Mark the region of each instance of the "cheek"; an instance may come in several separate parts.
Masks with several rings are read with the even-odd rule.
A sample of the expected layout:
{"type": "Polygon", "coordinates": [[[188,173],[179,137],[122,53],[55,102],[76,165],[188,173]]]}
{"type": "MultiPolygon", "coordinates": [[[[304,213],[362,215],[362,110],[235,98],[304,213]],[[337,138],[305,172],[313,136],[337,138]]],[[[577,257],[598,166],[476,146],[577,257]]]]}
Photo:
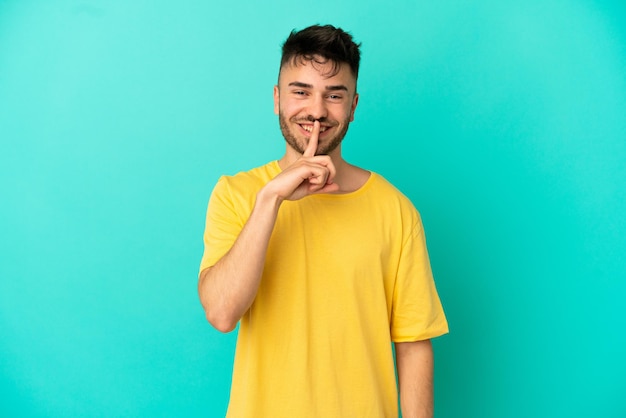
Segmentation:
{"type": "Polygon", "coordinates": [[[284,100],[280,100],[278,106],[279,110],[284,114],[286,114],[290,113],[293,107],[293,104],[288,100],[282,99],[284,100]]]}
{"type": "Polygon", "coordinates": [[[287,118],[298,117],[302,117],[306,116],[307,111],[305,106],[300,103],[296,101],[290,101],[292,102],[286,101],[288,102],[282,102],[280,110],[287,118]]]}
{"type": "Polygon", "coordinates": [[[347,108],[342,111],[342,116],[340,120],[350,122],[352,122],[354,118],[354,112],[352,108],[350,107],[347,108]]]}

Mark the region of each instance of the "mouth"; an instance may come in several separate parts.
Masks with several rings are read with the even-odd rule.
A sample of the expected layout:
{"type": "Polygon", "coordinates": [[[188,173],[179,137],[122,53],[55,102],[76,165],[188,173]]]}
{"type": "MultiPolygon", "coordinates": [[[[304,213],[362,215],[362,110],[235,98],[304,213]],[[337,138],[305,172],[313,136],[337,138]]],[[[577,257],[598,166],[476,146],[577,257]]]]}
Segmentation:
{"type": "MultiPolygon", "coordinates": [[[[310,133],[313,131],[313,125],[308,125],[299,124],[300,127],[304,130],[310,133]]],[[[326,130],[330,128],[327,126],[320,126],[320,134],[326,131],[326,130]]]]}

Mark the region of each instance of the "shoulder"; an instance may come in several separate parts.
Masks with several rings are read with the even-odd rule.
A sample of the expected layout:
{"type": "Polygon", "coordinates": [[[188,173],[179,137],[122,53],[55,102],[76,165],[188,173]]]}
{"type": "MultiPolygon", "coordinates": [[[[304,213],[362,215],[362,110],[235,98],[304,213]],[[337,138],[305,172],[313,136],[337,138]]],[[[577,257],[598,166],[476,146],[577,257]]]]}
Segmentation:
{"type": "Polygon", "coordinates": [[[413,228],[421,228],[421,217],[419,212],[416,208],[413,203],[406,195],[383,176],[375,172],[371,172],[371,179],[367,182],[371,185],[368,190],[371,199],[375,199],[384,209],[396,215],[399,220],[404,224],[413,228]]]}
{"type": "Polygon", "coordinates": [[[410,199],[401,191],[388,180],[380,174],[375,172],[371,172],[371,177],[370,181],[372,184],[372,188],[371,186],[373,192],[385,195],[390,198],[393,198],[396,203],[400,205],[405,206],[413,210],[415,210],[414,206],[410,199]]]}
{"type": "Polygon", "coordinates": [[[220,202],[225,205],[234,207],[241,206],[246,207],[253,203],[257,192],[280,171],[277,163],[274,161],[247,171],[243,171],[233,175],[224,175],[219,178],[212,191],[210,201],[216,203],[220,202]]]}
{"type": "Polygon", "coordinates": [[[220,177],[215,187],[216,191],[227,190],[230,192],[247,194],[256,192],[281,171],[276,161],[273,161],[258,167],[232,175],[224,175],[220,177]]]}
{"type": "Polygon", "coordinates": [[[250,170],[240,172],[234,175],[224,175],[219,178],[212,191],[209,201],[209,210],[212,212],[219,212],[223,210],[244,214],[249,213],[255,201],[257,192],[272,178],[278,173],[274,174],[276,170],[280,170],[276,162],[271,162],[262,166],[254,168],[250,170]]]}

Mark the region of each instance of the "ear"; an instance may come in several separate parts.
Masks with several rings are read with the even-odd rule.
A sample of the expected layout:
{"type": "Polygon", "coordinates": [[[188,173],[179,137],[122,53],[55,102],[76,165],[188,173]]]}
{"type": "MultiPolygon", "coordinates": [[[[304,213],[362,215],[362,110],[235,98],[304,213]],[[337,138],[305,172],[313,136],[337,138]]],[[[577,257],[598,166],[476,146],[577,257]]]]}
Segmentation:
{"type": "Polygon", "coordinates": [[[277,116],[279,113],[279,90],[278,85],[275,85],[274,88],[273,99],[274,97],[274,112],[277,116]]]}
{"type": "Polygon", "coordinates": [[[357,93],[355,93],[355,97],[354,98],[351,106],[350,117],[350,121],[351,123],[354,119],[354,116],[355,112],[358,102],[359,98],[359,94],[357,93]]]}

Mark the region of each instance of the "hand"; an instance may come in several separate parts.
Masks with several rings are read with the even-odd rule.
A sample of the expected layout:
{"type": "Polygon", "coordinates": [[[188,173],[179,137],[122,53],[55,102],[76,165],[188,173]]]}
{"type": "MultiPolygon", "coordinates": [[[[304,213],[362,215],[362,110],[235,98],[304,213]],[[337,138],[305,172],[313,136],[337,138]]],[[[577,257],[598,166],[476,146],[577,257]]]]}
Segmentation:
{"type": "Polygon", "coordinates": [[[319,140],[320,126],[320,122],[315,120],[309,142],[301,157],[283,171],[266,185],[264,189],[274,194],[281,200],[298,200],[309,195],[323,193],[331,193],[339,190],[339,186],[332,181],[337,173],[330,157],[325,155],[315,156],[319,140]]]}

